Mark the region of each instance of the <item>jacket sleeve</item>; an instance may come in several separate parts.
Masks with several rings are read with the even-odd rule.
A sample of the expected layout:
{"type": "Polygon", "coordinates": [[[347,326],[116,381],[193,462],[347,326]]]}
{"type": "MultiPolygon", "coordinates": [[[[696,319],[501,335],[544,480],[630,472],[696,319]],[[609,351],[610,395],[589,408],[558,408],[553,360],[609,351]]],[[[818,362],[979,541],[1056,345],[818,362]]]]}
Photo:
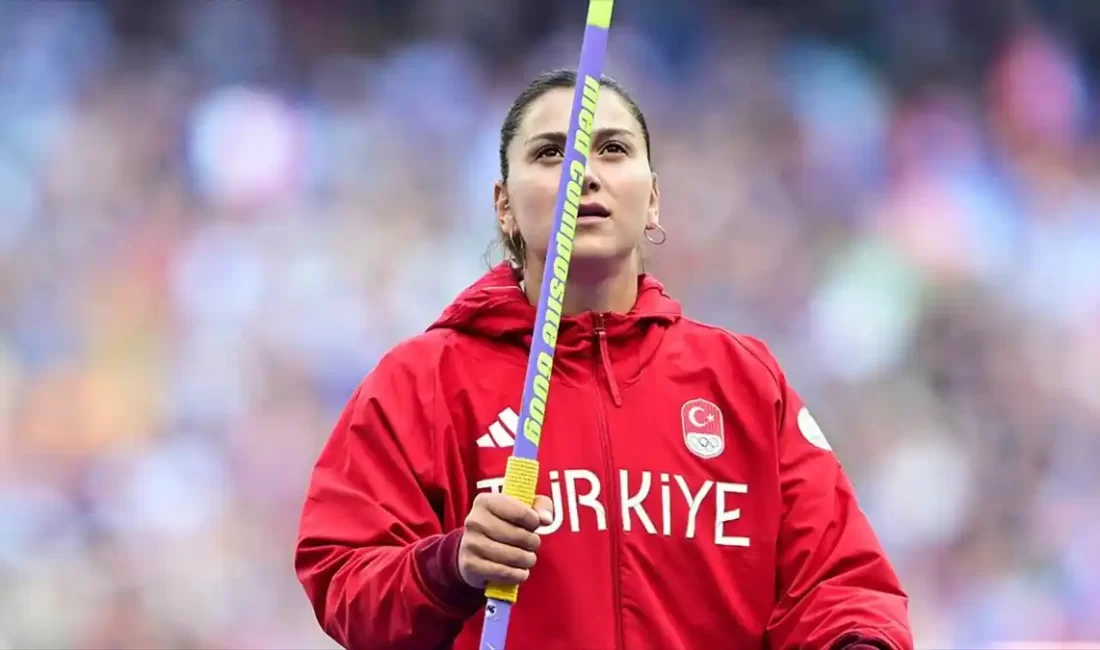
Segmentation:
{"type": "Polygon", "coordinates": [[[302,512],[295,556],[295,569],[323,630],[338,643],[349,650],[433,649],[450,646],[466,621],[484,605],[483,593],[466,585],[457,574],[457,554],[462,528],[452,522],[452,531],[443,530],[444,501],[452,490],[440,488],[434,456],[433,433],[437,425],[432,380],[425,380],[388,355],[364,380],[346,406],[314,468],[302,512]]]}
{"type": "Polygon", "coordinates": [[[774,367],[780,391],[777,407],[780,486],[783,510],[778,541],[778,601],[767,627],[773,649],[806,648],[829,650],[863,644],[895,650],[912,650],[913,642],[908,620],[908,599],[876,536],[860,508],[853,487],[821,430],[795,391],[790,389],[782,372],[774,367]]]}

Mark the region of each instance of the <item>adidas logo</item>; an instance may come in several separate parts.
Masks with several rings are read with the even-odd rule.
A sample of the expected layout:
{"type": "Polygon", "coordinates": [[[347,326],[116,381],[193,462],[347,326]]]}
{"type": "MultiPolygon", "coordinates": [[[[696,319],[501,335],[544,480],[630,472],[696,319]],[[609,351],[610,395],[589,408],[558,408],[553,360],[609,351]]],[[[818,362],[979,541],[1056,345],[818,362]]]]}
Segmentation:
{"type": "Polygon", "coordinates": [[[519,416],[512,408],[506,408],[498,414],[498,421],[494,421],[489,428],[489,432],[478,438],[476,443],[478,447],[487,448],[507,448],[514,447],[516,431],[518,427],[519,416]]]}

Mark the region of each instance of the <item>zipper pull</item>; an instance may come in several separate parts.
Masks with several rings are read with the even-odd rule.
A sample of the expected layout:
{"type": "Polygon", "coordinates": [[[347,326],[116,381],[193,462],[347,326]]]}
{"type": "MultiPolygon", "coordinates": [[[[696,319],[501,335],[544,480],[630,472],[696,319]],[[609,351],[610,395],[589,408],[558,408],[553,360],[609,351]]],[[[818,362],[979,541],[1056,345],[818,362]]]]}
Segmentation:
{"type": "Polygon", "coordinates": [[[614,405],[617,407],[622,407],[622,397],[617,382],[613,373],[604,325],[604,317],[602,313],[595,314],[595,327],[600,355],[603,367],[612,397],[614,405]]]}

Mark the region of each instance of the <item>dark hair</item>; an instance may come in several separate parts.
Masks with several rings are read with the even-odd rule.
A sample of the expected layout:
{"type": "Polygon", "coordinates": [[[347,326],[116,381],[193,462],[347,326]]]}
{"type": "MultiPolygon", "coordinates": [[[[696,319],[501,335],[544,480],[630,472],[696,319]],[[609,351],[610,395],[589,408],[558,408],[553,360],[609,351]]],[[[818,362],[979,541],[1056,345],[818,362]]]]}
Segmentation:
{"type": "MultiPolygon", "coordinates": [[[[574,89],[576,82],[576,71],[568,69],[557,69],[539,75],[521,92],[511,106],[501,126],[499,151],[501,179],[506,183],[508,179],[509,169],[507,150],[518,132],[528,109],[534,102],[551,90],[560,89],[574,89]]],[[[601,89],[608,89],[613,91],[620,97],[639,124],[645,145],[647,160],[652,163],[650,134],[645,117],[637,103],[623,87],[613,78],[603,75],[600,80],[601,89]]],[[[510,238],[501,231],[500,236],[501,242],[513,262],[522,264],[524,252],[522,238],[510,238]]]]}

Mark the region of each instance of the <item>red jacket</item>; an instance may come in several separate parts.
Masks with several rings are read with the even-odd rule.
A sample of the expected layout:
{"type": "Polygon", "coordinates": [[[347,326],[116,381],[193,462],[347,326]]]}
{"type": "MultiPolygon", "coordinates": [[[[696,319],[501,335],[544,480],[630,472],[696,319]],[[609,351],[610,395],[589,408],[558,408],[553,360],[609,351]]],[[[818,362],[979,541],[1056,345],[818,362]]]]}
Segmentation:
{"type": "MultiPolygon", "coordinates": [[[[658,282],[644,275],[635,309],[626,315],[586,313],[562,322],[541,446],[539,492],[554,498],[557,518],[544,533],[538,564],[520,591],[509,629],[508,650],[834,648],[858,641],[898,650],[913,648],[905,593],[856,501],[852,486],[809,413],[762,342],[688,320],[658,282]]],[[[499,488],[512,446],[535,312],[503,264],[464,291],[429,330],[397,346],[384,357],[353,394],[315,466],[301,521],[295,567],[322,627],[341,645],[355,649],[475,649],[480,636],[484,596],[461,582],[455,565],[462,524],[477,492],[499,488]]]]}

